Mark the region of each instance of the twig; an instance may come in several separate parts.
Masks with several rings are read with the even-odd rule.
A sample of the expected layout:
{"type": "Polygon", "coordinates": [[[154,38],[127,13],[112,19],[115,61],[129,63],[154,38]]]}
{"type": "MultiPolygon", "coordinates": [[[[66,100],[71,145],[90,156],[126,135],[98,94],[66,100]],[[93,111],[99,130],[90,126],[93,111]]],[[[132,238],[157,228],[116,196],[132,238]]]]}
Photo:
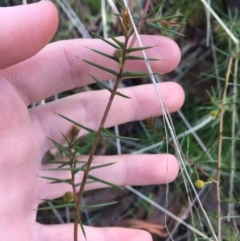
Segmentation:
{"type": "Polygon", "coordinates": [[[223,134],[222,136],[223,128],[223,121],[225,106],[226,97],[228,84],[232,66],[233,59],[232,55],[229,60],[227,72],[226,74],[225,87],[223,92],[222,101],[220,109],[220,113],[219,130],[218,150],[217,167],[217,181],[216,186],[217,206],[217,223],[218,229],[217,227],[218,233],[218,240],[221,241],[221,206],[220,187],[221,170],[222,156],[221,158],[222,152],[222,148],[223,134]]]}
{"type": "MultiPolygon", "coordinates": [[[[239,62],[238,57],[236,57],[234,63],[234,71],[233,86],[233,90],[232,109],[231,107],[232,111],[231,135],[232,140],[231,141],[231,168],[230,175],[229,196],[229,200],[232,200],[233,198],[234,182],[235,172],[236,162],[235,157],[235,153],[236,139],[235,141],[236,133],[236,111],[237,91],[237,82],[238,64],[239,62]]],[[[230,202],[228,205],[228,216],[234,215],[234,211],[233,204],[230,202]]],[[[237,53],[235,54],[238,54],[238,45],[237,48],[237,53]]],[[[230,221],[230,219],[227,220],[230,221]]]]}

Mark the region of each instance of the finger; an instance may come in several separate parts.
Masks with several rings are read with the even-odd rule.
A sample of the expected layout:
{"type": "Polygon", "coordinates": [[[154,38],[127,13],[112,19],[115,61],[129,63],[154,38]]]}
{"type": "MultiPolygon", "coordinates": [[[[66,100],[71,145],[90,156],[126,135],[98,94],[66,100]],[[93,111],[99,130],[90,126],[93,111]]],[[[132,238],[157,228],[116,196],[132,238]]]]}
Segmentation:
{"type": "MultiPolygon", "coordinates": [[[[104,180],[121,186],[128,185],[148,185],[166,183],[172,182],[177,177],[179,169],[178,162],[175,157],[169,154],[158,154],[154,155],[133,155],[111,156],[97,156],[94,160],[94,165],[100,165],[114,162],[115,164],[101,168],[95,169],[90,172],[90,174],[104,180]]],[[[39,196],[41,199],[54,199],[63,196],[64,192],[71,191],[71,186],[67,184],[50,184],[48,180],[41,178],[39,181],[39,196]]],[[[71,178],[71,171],[52,171],[42,170],[39,176],[46,176],[61,179],[67,179],[71,178]]],[[[95,182],[90,184],[87,184],[85,190],[97,189],[107,187],[107,185],[99,182],[95,182]]],[[[82,174],[81,170],[75,177],[75,183],[80,183],[82,180],[82,174]]],[[[45,165],[46,169],[57,167],[53,165],[45,165]]],[[[83,157],[79,157],[79,160],[87,160],[87,156],[83,157]]]]}
{"type": "MultiPolygon", "coordinates": [[[[89,74],[94,76],[100,80],[105,80],[115,77],[105,71],[101,70],[82,61],[82,58],[107,67],[118,72],[119,68],[116,62],[91,51],[89,48],[93,48],[106,53],[112,55],[115,49],[99,39],[81,39],[79,40],[60,41],[49,45],[38,54],[32,58],[20,64],[9,69],[5,75],[8,76],[10,82],[14,84],[23,96],[27,104],[41,100],[58,93],[80,86],[86,85],[93,82],[93,81],[89,74]]],[[[155,46],[147,51],[147,56],[155,58],[159,58],[159,61],[150,61],[154,72],[168,72],[174,69],[178,64],[180,60],[180,51],[175,42],[168,38],[160,36],[142,36],[142,41],[145,46],[147,45],[155,46]]],[[[127,61],[126,70],[133,71],[147,71],[144,61],[127,61]]],[[[135,54],[133,55],[141,55],[141,53],[135,54]]]]}
{"type": "MultiPolygon", "coordinates": [[[[38,3],[21,6],[12,7],[0,8],[0,40],[0,70],[20,62],[34,55],[48,43],[52,37],[56,30],[58,22],[57,11],[53,4],[49,1],[42,1],[38,3]]],[[[17,75],[14,77],[17,78],[17,75]]]]}
{"type": "MultiPolygon", "coordinates": [[[[64,142],[61,132],[67,135],[71,131],[72,124],[53,112],[54,111],[63,115],[83,125],[95,130],[98,128],[108,101],[110,93],[105,90],[100,91],[87,92],[73,96],[29,110],[39,135],[39,141],[41,145],[43,154],[53,146],[51,142],[45,137],[47,136],[56,141],[60,142],[64,142]]],[[[145,119],[153,116],[157,116],[161,114],[161,107],[158,101],[153,85],[143,85],[143,86],[121,89],[120,92],[132,98],[128,99],[119,96],[115,96],[112,106],[105,125],[106,128],[112,126],[132,121],[145,119]]],[[[164,102],[169,112],[173,112],[177,110],[182,106],[184,99],[184,93],[181,87],[177,84],[172,82],[162,83],[158,85],[164,102]]],[[[85,130],[81,130],[81,135],[85,134],[85,130]]]]}
{"type": "MultiPolygon", "coordinates": [[[[130,229],[122,228],[102,228],[84,227],[88,241],[120,241],[124,240],[133,241],[150,241],[152,240],[151,236],[148,232],[141,230],[130,229]]],[[[33,235],[35,236],[34,241],[49,241],[56,240],[60,241],[73,240],[73,224],[51,225],[46,225],[36,224],[36,230],[33,235]]],[[[82,233],[79,227],[78,234],[78,240],[86,240],[82,233]]]]}

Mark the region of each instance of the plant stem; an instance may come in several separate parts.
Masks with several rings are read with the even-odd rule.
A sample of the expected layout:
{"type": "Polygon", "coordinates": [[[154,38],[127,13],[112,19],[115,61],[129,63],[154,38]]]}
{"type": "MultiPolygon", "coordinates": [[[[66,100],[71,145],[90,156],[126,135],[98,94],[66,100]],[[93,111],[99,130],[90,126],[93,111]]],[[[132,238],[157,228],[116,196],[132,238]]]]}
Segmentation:
{"type": "Polygon", "coordinates": [[[86,169],[83,176],[82,181],[79,192],[78,191],[77,201],[75,209],[74,222],[74,241],[78,241],[78,218],[77,218],[81,209],[81,201],[85,185],[87,181],[91,165],[96,149],[101,137],[102,132],[102,128],[104,128],[104,125],[108,115],[110,109],[114,98],[116,94],[120,81],[121,81],[124,68],[124,66],[127,54],[127,49],[129,37],[126,33],[125,35],[125,44],[123,50],[122,65],[120,62],[120,69],[118,75],[112,91],[106,108],[102,119],[97,132],[92,146],[90,152],[88,160],[86,165],[86,169]]]}
{"type": "Polygon", "coordinates": [[[232,66],[233,59],[232,55],[229,60],[228,67],[226,75],[224,91],[223,92],[222,101],[220,109],[220,113],[219,132],[218,149],[217,168],[217,181],[216,186],[217,206],[217,216],[218,236],[218,240],[221,241],[221,206],[220,187],[221,170],[221,166],[222,156],[221,158],[222,152],[222,146],[223,134],[222,136],[223,130],[223,122],[224,112],[228,84],[231,70],[232,66]]]}
{"type": "MultiPolygon", "coordinates": [[[[236,133],[236,112],[237,92],[237,82],[238,64],[239,62],[238,57],[236,57],[234,63],[234,69],[233,88],[233,93],[232,106],[231,110],[232,108],[231,133],[231,139],[232,137],[231,144],[231,166],[229,191],[229,200],[232,200],[233,198],[234,183],[235,171],[236,164],[235,155],[236,139],[235,141],[236,133]]],[[[234,213],[233,203],[230,202],[228,205],[228,213],[229,219],[228,217],[228,222],[230,222],[230,216],[235,214],[234,213]]],[[[238,54],[238,45],[237,48],[237,53],[235,54],[238,54]]]]}

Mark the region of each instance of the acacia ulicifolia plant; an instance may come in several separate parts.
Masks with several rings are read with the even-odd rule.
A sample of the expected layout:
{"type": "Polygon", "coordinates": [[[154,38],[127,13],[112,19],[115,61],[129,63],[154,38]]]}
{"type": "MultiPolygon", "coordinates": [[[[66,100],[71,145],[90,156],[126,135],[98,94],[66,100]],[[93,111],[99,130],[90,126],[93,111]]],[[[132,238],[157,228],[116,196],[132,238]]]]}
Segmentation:
{"type": "MultiPolygon", "coordinates": [[[[72,123],[72,130],[69,137],[63,134],[62,134],[67,144],[62,145],[53,140],[51,140],[60,151],[69,160],[65,161],[49,161],[49,163],[60,165],[56,168],[48,169],[50,171],[68,171],[72,174],[70,179],[58,179],[45,176],[41,177],[51,181],[51,183],[65,183],[70,185],[71,189],[64,195],[62,200],[44,200],[53,202],[54,208],[70,207],[74,208],[74,241],[78,241],[78,230],[79,224],[85,237],[86,236],[81,219],[81,213],[84,209],[115,204],[115,202],[106,203],[89,206],[82,206],[82,199],[85,186],[90,182],[100,182],[112,187],[121,188],[121,187],[89,174],[91,170],[108,166],[115,163],[109,163],[102,165],[92,166],[93,161],[99,141],[102,137],[107,138],[115,138],[137,140],[133,138],[118,136],[116,136],[104,128],[113,100],[116,95],[120,96],[124,98],[130,98],[117,91],[119,85],[122,79],[125,78],[144,77],[149,76],[149,72],[129,72],[124,70],[126,61],[143,61],[144,57],[134,56],[131,53],[151,48],[151,46],[132,48],[135,40],[129,13],[118,0],[123,10],[121,15],[117,15],[122,31],[124,37],[124,41],[121,41],[109,34],[111,40],[105,39],[95,33],[94,35],[111,46],[115,49],[111,55],[100,51],[96,49],[90,49],[94,52],[112,60],[118,63],[118,71],[112,70],[112,69],[95,63],[85,59],[83,61],[97,68],[110,73],[115,76],[114,85],[112,89],[90,74],[93,80],[103,88],[110,92],[110,96],[98,129],[96,131],[64,116],[58,113],[59,116],[72,123]],[[90,133],[94,137],[87,160],[83,161],[78,160],[78,155],[84,147],[79,144],[84,137],[79,135],[81,129],[83,129],[90,133]],[[79,171],[83,171],[83,175],[81,183],[76,183],[75,178],[79,171]]],[[[158,24],[162,19],[157,19],[154,21],[148,17],[161,9],[164,1],[160,1],[158,5],[149,12],[147,7],[143,10],[143,15],[137,22],[139,32],[144,23],[161,29],[162,31],[167,32],[174,22],[171,19],[181,15],[175,15],[163,20],[165,25],[158,24]]],[[[53,207],[45,207],[38,210],[50,209],[53,207]]],[[[159,59],[148,58],[149,61],[155,61],[159,59]]]]}

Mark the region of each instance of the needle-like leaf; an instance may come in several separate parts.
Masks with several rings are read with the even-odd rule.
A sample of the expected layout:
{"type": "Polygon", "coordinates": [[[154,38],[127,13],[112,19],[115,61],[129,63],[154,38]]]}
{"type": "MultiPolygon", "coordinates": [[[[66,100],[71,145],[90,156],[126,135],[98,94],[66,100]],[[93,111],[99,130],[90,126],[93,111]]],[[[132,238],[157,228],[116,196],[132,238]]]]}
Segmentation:
{"type": "Polygon", "coordinates": [[[111,183],[102,179],[100,179],[94,176],[90,175],[88,175],[88,179],[94,180],[95,181],[100,182],[109,186],[110,186],[117,188],[122,189],[124,188],[113,183],[111,183]]]}
{"type": "MultiPolygon", "coordinates": [[[[124,72],[122,75],[122,77],[126,78],[127,77],[146,77],[150,75],[149,72],[124,72]]],[[[155,74],[161,74],[159,73],[152,73],[155,74]]]]}
{"type": "Polygon", "coordinates": [[[97,68],[101,69],[114,75],[117,76],[118,73],[117,72],[113,70],[100,65],[96,64],[93,62],[83,59],[83,61],[97,68]]]}
{"type": "Polygon", "coordinates": [[[91,133],[95,133],[95,131],[91,129],[76,122],[72,120],[65,116],[55,112],[57,114],[61,117],[65,119],[78,126],[86,130],[91,133]]]}
{"type": "Polygon", "coordinates": [[[97,34],[92,32],[92,34],[102,40],[110,45],[115,48],[117,49],[121,48],[117,45],[116,45],[110,41],[104,38],[97,34]]]}
{"type": "MultiPolygon", "coordinates": [[[[134,56],[127,56],[126,59],[131,60],[144,60],[144,57],[134,56]]],[[[148,58],[149,61],[159,61],[159,59],[155,58],[148,58]]]]}
{"type": "Polygon", "coordinates": [[[81,228],[83,234],[86,240],[86,234],[84,228],[84,227],[81,220],[79,214],[78,217],[78,222],[81,228]]]}
{"type": "Polygon", "coordinates": [[[103,207],[112,205],[117,203],[119,202],[114,201],[112,202],[104,203],[100,204],[88,205],[82,207],[82,210],[87,209],[91,209],[103,207]]]}
{"type": "MultiPolygon", "coordinates": [[[[106,89],[111,93],[112,93],[112,89],[108,86],[100,81],[94,77],[90,75],[99,85],[106,89]]],[[[115,92],[117,93],[115,94],[125,98],[129,99],[131,98],[119,92],[115,92]]]]}
{"type": "Polygon", "coordinates": [[[75,204],[73,203],[64,203],[66,204],[55,205],[47,207],[41,207],[36,210],[51,210],[55,208],[56,209],[70,207],[75,207],[75,204]]]}
{"type": "Polygon", "coordinates": [[[119,45],[120,48],[123,49],[125,44],[124,43],[124,42],[119,41],[119,40],[109,33],[108,32],[109,37],[115,42],[119,45]]]}
{"type": "Polygon", "coordinates": [[[145,46],[143,47],[129,48],[127,49],[127,53],[129,53],[143,50],[149,49],[155,47],[153,46],[145,46]]]}
{"type": "Polygon", "coordinates": [[[64,183],[71,184],[71,181],[68,179],[60,179],[51,177],[43,176],[39,176],[42,178],[53,181],[53,182],[50,183],[64,183]]]}
{"type": "Polygon", "coordinates": [[[119,60],[112,55],[107,54],[103,52],[99,51],[95,49],[90,48],[91,50],[101,55],[113,60],[119,63],[119,60]]]}

